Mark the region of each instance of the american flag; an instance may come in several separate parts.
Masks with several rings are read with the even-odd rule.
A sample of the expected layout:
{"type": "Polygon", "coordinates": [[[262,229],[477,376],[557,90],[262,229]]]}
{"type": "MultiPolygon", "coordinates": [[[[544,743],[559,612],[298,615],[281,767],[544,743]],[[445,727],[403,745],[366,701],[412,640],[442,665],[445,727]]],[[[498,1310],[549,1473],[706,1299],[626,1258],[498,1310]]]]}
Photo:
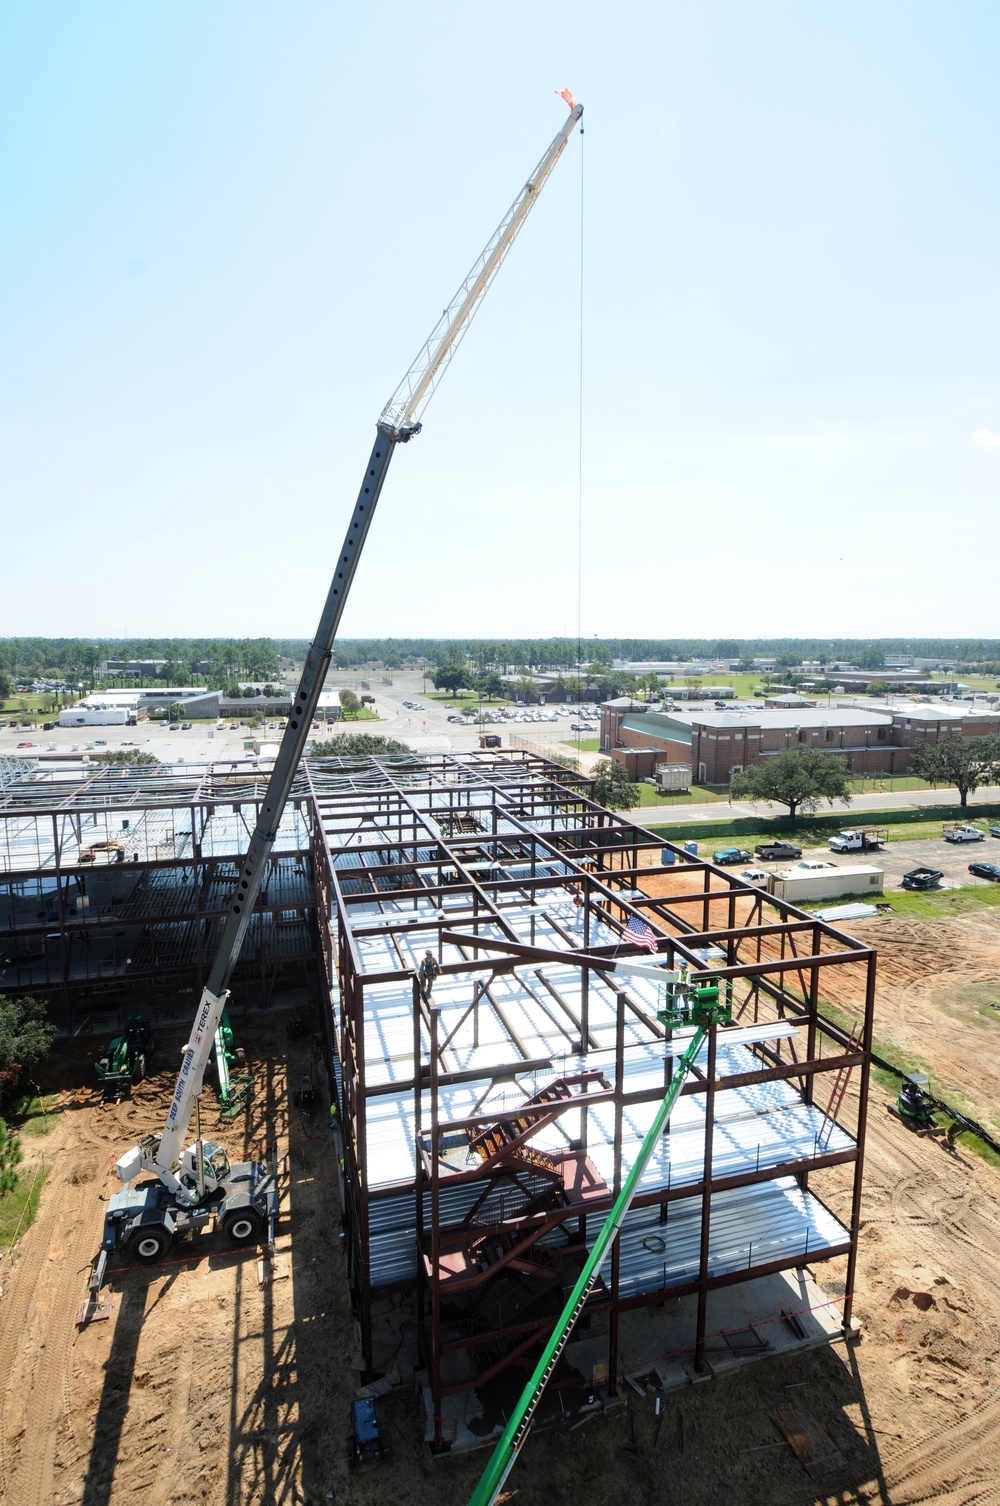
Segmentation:
{"type": "Polygon", "coordinates": [[[622,935],[635,944],[652,952],[657,952],[657,937],[653,930],[641,917],[631,916],[622,935]]]}

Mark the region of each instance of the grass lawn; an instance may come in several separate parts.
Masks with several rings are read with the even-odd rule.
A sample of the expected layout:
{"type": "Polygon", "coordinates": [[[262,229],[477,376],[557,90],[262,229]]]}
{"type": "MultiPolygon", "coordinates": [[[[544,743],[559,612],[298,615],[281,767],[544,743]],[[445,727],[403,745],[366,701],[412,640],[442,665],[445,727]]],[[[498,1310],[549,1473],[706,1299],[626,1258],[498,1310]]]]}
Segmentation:
{"type": "Polygon", "coordinates": [[[907,919],[932,920],[952,917],[989,909],[1000,909],[1000,885],[971,886],[923,893],[893,890],[889,896],[894,914],[907,919]]]}
{"type": "Polygon", "coordinates": [[[934,788],[929,782],[912,776],[875,777],[869,776],[865,778],[849,781],[852,794],[926,790],[934,788]]]}
{"type": "Polygon", "coordinates": [[[33,1092],[21,1096],[15,1103],[8,1116],[12,1128],[19,1134],[27,1134],[35,1137],[47,1135],[55,1126],[57,1122],[58,1093],[52,1093],[39,1095],[33,1092]]]}
{"type": "MultiPolygon", "coordinates": [[[[937,820],[890,825],[886,828],[889,842],[941,838],[943,825],[951,823],[937,820]]],[[[991,823],[988,818],[975,818],[970,814],[964,815],[957,806],[953,820],[955,824],[972,825],[985,832],[991,823]]],[[[986,853],[987,842],[981,850],[977,844],[970,844],[978,858],[981,853],[983,861],[994,861],[993,857],[986,853]]],[[[858,825],[867,824],[863,813],[859,813],[858,825]]],[[[995,817],[991,824],[997,824],[995,817]]],[[[870,824],[878,825],[877,821],[870,824]]]]}
{"type": "Polygon", "coordinates": [[[6,719],[27,720],[35,719],[54,720],[58,719],[58,710],[40,704],[38,696],[31,697],[16,697],[0,704],[0,716],[6,719]]]}
{"type": "Polygon", "coordinates": [[[40,1162],[36,1167],[22,1171],[14,1188],[10,1193],[0,1196],[0,1248],[6,1249],[29,1228],[36,1215],[43,1185],[50,1168],[46,1163],[40,1162]]]}
{"type": "MultiPolygon", "coordinates": [[[[713,791],[704,786],[692,786],[690,791],[676,794],[662,794],[647,783],[639,783],[640,796],[638,808],[655,807],[661,812],[680,805],[724,802],[727,798],[726,794],[713,791]]],[[[714,849],[718,847],[718,842],[709,845],[714,849]]]]}
{"type": "Polygon", "coordinates": [[[500,698],[486,698],[481,702],[476,694],[456,697],[454,693],[446,691],[427,691],[424,697],[456,708],[477,710],[481,704],[483,708],[510,706],[514,704],[510,699],[500,698]]]}
{"type": "Polygon", "coordinates": [[[562,745],[570,748],[578,752],[598,752],[600,748],[600,742],[599,738],[584,738],[578,740],[562,739],[562,745]]]}

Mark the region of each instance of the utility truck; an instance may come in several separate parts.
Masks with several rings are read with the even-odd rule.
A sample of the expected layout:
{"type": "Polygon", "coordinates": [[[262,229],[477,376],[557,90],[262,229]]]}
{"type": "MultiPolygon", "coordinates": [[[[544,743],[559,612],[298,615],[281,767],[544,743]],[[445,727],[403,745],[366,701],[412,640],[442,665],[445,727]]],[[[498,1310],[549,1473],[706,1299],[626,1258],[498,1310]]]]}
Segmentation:
{"type": "MultiPolygon", "coordinates": [[[[223,1146],[201,1139],[198,1103],[228,997],[230,978],[246,935],[284,810],[304,752],[330,665],[334,641],[394,451],[421,432],[420,416],[584,111],[565,90],[568,116],[379,416],[376,437],[313,642],[306,652],[302,672],[199,1005],[162,1133],[149,1135],[118,1159],[115,1169],[124,1189],[108,1198],[103,1242],[90,1283],[92,1292],[100,1288],[110,1254],[119,1246],[141,1264],[158,1261],[175,1238],[218,1224],[231,1244],[248,1245],[273,1237],[280,1203],[276,1168],[259,1161],[231,1164],[223,1146]],[[192,1114],[197,1117],[194,1143],[184,1145],[192,1114]]],[[[222,1040],[216,1066],[226,1059],[222,1040]]]]}
{"type": "Polygon", "coordinates": [[[880,850],[888,840],[888,828],[860,827],[843,830],[827,840],[831,851],[838,852],[880,850]]]}

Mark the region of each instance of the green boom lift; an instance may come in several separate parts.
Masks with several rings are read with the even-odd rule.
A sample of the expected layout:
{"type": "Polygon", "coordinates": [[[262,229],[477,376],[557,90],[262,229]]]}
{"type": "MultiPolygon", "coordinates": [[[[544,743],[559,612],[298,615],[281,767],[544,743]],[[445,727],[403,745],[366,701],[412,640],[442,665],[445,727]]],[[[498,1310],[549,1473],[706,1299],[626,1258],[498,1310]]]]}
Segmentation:
{"type": "Polygon", "coordinates": [[[234,1036],[227,1012],[223,1012],[215,1034],[213,1053],[216,1071],[220,1119],[233,1120],[252,1103],[255,1092],[253,1074],[248,1072],[234,1078],[230,1069],[235,1066],[244,1064],[245,1059],[243,1049],[235,1045],[234,1036]]]}
{"type": "Polygon", "coordinates": [[[708,977],[693,981],[685,974],[664,974],[670,981],[667,986],[667,1007],[658,1012],[657,1019],[671,1027],[693,1025],[695,1030],[677,1065],[677,1069],[633,1165],[568,1298],[553,1333],[514,1408],[513,1413],[470,1500],[470,1506],[493,1506],[526,1438],[537,1406],[566,1346],[631,1205],[646,1166],[665,1127],[695,1059],[712,1026],[731,1022],[731,1006],[719,998],[719,983],[708,977]]]}

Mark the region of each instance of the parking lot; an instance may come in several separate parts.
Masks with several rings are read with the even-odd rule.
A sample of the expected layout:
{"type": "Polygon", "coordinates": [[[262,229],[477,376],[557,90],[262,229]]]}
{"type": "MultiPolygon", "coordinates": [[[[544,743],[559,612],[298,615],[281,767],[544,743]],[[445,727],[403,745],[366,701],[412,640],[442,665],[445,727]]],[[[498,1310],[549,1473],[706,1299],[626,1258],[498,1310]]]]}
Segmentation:
{"type": "MultiPolygon", "coordinates": [[[[904,873],[914,868],[924,866],[940,870],[944,876],[940,887],[948,888],[991,883],[968,873],[968,865],[973,862],[990,862],[1000,864],[1000,840],[987,835],[984,841],[954,844],[940,838],[891,842],[877,852],[836,854],[825,847],[803,849],[803,859],[823,859],[839,866],[872,865],[885,871],[885,889],[899,888],[904,873]]],[[[759,865],[771,869],[790,865],[769,863],[759,865]]]]}

